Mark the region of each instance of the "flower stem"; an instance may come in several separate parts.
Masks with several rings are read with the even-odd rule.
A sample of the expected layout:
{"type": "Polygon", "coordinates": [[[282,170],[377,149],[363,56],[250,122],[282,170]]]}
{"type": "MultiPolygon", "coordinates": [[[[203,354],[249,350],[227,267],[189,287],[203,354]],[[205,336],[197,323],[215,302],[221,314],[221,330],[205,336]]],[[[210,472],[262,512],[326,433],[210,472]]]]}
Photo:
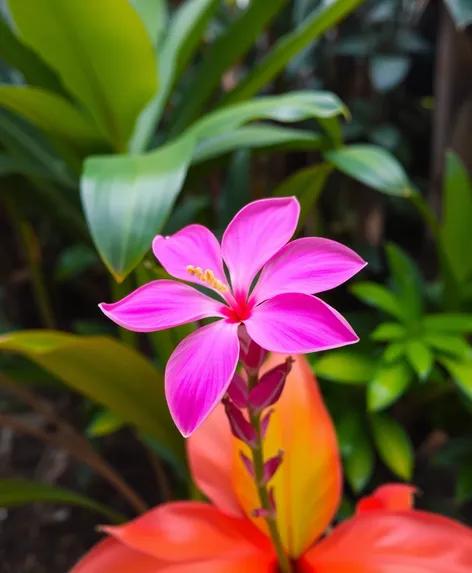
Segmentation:
{"type": "MultiPolygon", "coordinates": [[[[273,545],[276,552],[281,573],[292,573],[292,567],[288,557],[284,549],[279,531],[274,517],[272,514],[273,509],[267,487],[263,482],[264,465],[263,448],[263,442],[261,430],[261,414],[256,414],[249,409],[249,419],[257,434],[257,444],[251,449],[255,478],[260,502],[262,508],[268,511],[269,515],[265,518],[273,545]]],[[[258,383],[258,375],[253,376],[249,376],[248,381],[249,389],[251,389],[258,383]]]]}

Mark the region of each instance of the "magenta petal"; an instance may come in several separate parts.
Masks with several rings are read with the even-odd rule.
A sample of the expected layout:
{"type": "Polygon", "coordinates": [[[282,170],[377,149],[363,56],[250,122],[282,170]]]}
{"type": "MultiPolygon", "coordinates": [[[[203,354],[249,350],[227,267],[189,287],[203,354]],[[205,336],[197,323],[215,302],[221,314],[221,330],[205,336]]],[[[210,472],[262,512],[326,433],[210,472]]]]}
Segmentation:
{"type": "Polygon", "coordinates": [[[287,354],[300,354],[330,349],[358,342],[358,337],[344,318],[336,311],[318,298],[304,294],[281,294],[263,303],[254,309],[251,317],[245,323],[249,335],[261,346],[272,352],[287,354]]]}
{"type": "Polygon", "coordinates": [[[204,421],[221,400],[231,381],[237,365],[239,353],[239,342],[237,332],[238,325],[221,320],[197,330],[184,339],[177,347],[169,359],[165,374],[165,387],[167,400],[171,414],[177,426],[183,435],[187,437],[204,421]]]}
{"type": "Polygon", "coordinates": [[[101,303],[99,306],[106,316],[122,327],[137,332],[151,332],[169,328],[209,317],[220,317],[224,316],[221,311],[223,305],[188,285],[170,280],[160,280],[147,283],[116,303],[101,303]]]}
{"type": "Polygon", "coordinates": [[[265,265],[252,295],[257,303],[277,295],[288,292],[297,293],[314,294],[335,288],[349,279],[363,268],[367,263],[353,251],[338,242],[322,238],[301,238],[286,245],[265,265]]]}
{"type": "Polygon", "coordinates": [[[228,282],[224,273],[220,246],[215,236],[204,226],[195,224],[186,227],[172,236],[164,237],[160,235],[156,236],[153,242],[153,250],[154,254],[166,271],[171,275],[182,280],[193,282],[200,285],[205,284],[195,276],[190,275],[187,269],[188,266],[199,267],[204,271],[208,270],[212,271],[215,277],[224,284],[228,282]]]}
{"type": "Polygon", "coordinates": [[[253,279],[265,263],[282,247],[289,241],[295,231],[297,225],[300,209],[299,203],[295,197],[264,199],[250,203],[238,212],[228,226],[223,236],[222,243],[222,251],[224,260],[230,272],[233,291],[237,296],[247,294],[253,279]]]}

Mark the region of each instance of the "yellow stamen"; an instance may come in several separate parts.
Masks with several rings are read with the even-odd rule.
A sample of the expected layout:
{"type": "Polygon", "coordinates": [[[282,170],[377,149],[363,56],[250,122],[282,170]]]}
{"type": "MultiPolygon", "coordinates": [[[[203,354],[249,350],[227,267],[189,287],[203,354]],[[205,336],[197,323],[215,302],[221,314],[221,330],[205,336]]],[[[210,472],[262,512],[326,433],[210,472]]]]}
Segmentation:
{"type": "Polygon", "coordinates": [[[203,282],[207,284],[211,287],[223,293],[228,291],[228,287],[226,285],[216,278],[214,274],[211,270],[207,269],[204,272],[201,267],[195,267],[191,265],[187,267],[187,271],[190,275],[195,276],[203,282]]]}

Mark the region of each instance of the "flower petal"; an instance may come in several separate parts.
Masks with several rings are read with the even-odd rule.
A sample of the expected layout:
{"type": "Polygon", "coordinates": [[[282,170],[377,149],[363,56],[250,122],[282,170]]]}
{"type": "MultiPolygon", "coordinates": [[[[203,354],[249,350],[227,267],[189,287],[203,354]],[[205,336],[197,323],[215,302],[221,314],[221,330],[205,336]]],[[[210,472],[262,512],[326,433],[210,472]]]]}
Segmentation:
{"type": "Polygon", "coordinates": [[[91,549],[72,569],[69,573],[128,573],[135,571],[141,573],[157,573],[164,570],[159,561],[153,557],[131,548],[112,538],[108,538],[100,542],[91,549]]]}
{"type": "Polygon", "coordinates": [[[203,271],[211,270],[216,278],[223,283],[228,283],[224,272],[220,245],[212,232],[202,225],[194,224],[188,226],[171,236],[165,237],[160,235],[156,236],[153,242],[153,252],[165,270],[171,275],[180,279],[202,285],[202,281],[196,277],[189,274],[187,266],[201,267],[203,271]]]}
{"type": "MultiPolygon", "coordinates": [[[[297,558],[325,531],[337,511],[342,491],[342,471],[335,430],[308,362],[304,356],[296,356],[280,400],[273,406],[274,410],[264,442],[264,459],[275,456],[281,448],[284,452],[284,460],[269,485],[274,487],[278,525],[284,545],[292,558],[297,558]]],[[[234,468],[233,472],[235,488],[241,504],[248,515],[258,504],[258,496],[254,485],[239,455],[242,446],[234,440],[233,451],[234,468]]],[[[262,370],[267,371],[286,360],[287,356],[271,355],[262,370]]],[[[255,521],[265,531],[265,523],[261,520],[255,521]]],[[[245,455],[250,455],[248,450],[244,449],[245,455]]]]}
{"type": "Polygon", "coordinates": [[[302,238],[287,244],[266,263],[252,295],[257,303],[282,293],[297,293],[314,294],[332,289],[347,281],[365,266],[366,262],[353,251],[340,243],[324,238],[302,238]]]}
{"type": "Polygon", "coordinates": [[[221,310],[223,304],[201,293],[188,285],[170,280],[157,280],[146,284],[131,293],[116,303],[101,303],[99,306],[106,316],[122,327],[137,332],[151,332],[169,328],[209,317],[223,317],[221,310]]]}
{"type": "Polygon", "coordinates": [[[269,351],[283,353],[306,353],[330,349],[358,342],[358,337],[344,318],[336,311],[318,298],[304,294],[292,294],[287,293],[273,297],[254,309],[250,318],[244,322],[250,337],[261,346],[269,351]]]}
{"type": "Polygon", "coordinates": [[[233,484],[232,476],[233,462],[232,448],[235,441],[232,435],[223,405],[219,405],[208,418],[186,441],[188,458],[192,477],[199,489],[222,511],[228,515],[239,516],[243,515],[233,484]]]}
{"type": "Polygon", "coordinates": [[[363,498],[358,502],[356,507],[357,513],[368,511],[373,511],[381,509],[395,511],[405,511],[412,510],[414,506],[414,497],[418,490],[415,486],[404,484],[387,484],[376,489],[372,495],[363,498]]]}
{"type": "Polygon", "coordinates": [[[184,339],[177,347],[168,361],[165,374],[165,385],[166,395],[172,417],[182,434],[187,437],[202,423],[221,400],[233,376],[237,365],[239,354],[239,342],[237,333],[238,325],[230,323],[224,320],[220,320],[197,330],[184,339]]]}
{"type": "Polygon", "coordinates": [[[209,504],[194,502],[176,502],[161,505],[124,525],[103,528],[105,531],[130,548],[153,557],[160,562],[165,562],[169,565],[191,563],[208,560],[245,559],[268,552],[268,560],[273,555],[269,540],[257,530],[249,520],[227,516],[209,504]]]}
{"type": "Polygon", "coordinates": [[[222,251],[224,260],[230,272],[233,292],[237,298],[247,295],[253,279],[265,263],[282,247],[289,241],[295,231],[297,225],[300,209],[299,203],[295,197],[281,198],[264,199],[250,203],[238,212],[228,226],[223,236],[222,243],[222,251]]]}
{"type": "Polygon", "coordinates": [[[300,564],[301,573],[368,573],[469,573],[472,569],[472,530],[452,520],[424,512],[410,511],[402,513],[379,510],[375,513],[365,512],[345,522],[334,530],[334,532],[318,544],[303,557],[300,564]]]}

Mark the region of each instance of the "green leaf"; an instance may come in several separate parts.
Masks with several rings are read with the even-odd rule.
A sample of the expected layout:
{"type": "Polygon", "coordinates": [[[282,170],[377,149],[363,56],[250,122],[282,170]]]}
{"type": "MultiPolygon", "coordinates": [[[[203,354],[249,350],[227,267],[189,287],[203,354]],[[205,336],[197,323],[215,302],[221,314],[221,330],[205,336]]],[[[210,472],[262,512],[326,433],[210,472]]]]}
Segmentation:
{"type": "Polygon", "coordinates": [[[88,425],[86,431],[86,435],[92,438],[102,437],[113,433],[119,430],[125,426],[125,423],[121,417],[116,415],[114,412],[107,410],[103,410],[95,415],[91,422],[88,425]]]}
{"type": "Polygon", "coordinates": [[[103,137],[92,121],[63,97],[39,88],[24,86],[12,86],[0,85],[0,105],[16,113],[29,120],[46,133],[66,140],[70,143],[82,146],[96,146],[102,144],[103,137]]]}
{"type": "Polygon", "coordinates": [[[117,281],[122,281],[140,261],[151,246],[152,238],[161,231],[180,192],[186,175],[195,143],[192,137],[186,136],[172,142],[152,152],[142,155],[92,157],[87,159],[81,183],[81,194],[86,217],[94,242],[103,261],[117,281]]]}
{"type": "Polygon", "coordinates": [[[137,121],[129,146],[131,152],[141,152],[147,149],[152,136],[155,131],[175,82],[200,42],[203,34],[220,0],[186,0],[174,13],[168,27],[168,32],[159,51],[159,88],[155,96],[141,113],[137,121]]]}
{"type": "MultiPolygon", "coordinates": [[[[132,132],[136,119],[144,106],[153,96],[157,89],[156,70],[156,60],[151,42],[140,18],[128,0],[101,0],[97,2],[58,2],[54,0],[8,0],[9,8],[23,41],[33,49],[53,68],[57,71],[64,85],[90,113],[117,150],[123,151],[132,132]]],[[[61,118],[61,113],[57,112],[57,117],[61,118]]]]}
{"type": "Polygon", "coordinates": [[[291,176],[287,178],[277,187],[273,193],[274,197],[292,196],[296,196],[299,201],[301,207],[297,230],[299,232],[305,223],[307,218],[314,207],[322,191],[327,180],[333,169],[331,165],[327,163],[322,163],[310,167],[298,170],[291,176]]]}
{"type": "Polygon", "coordinates": [[[164,396],[163,377],[147,359],[130,347],[106,336],[79,336],[56,331],[32,330],[14,332],[0,337],[0,350],[15,352],[27,357],[61,380],[67,385],[112,411],[126,422],[136,426],[143,432],[160,440],[163,445],[184,457],[183,443],[171,419],[164,396]]]}
{"type": "Polygon", "coordinates": [[[400,342],[394,342],[388,345],[383,355],[383,360],[386,362],[395,362],[405,354],[407,342],[403,341],[400,342]]]}
{"type": "Polygon", "coordinates": [[[287,0],[253,0],[249,6],[235,22],[209,47],[203,60],[195,72],[193,79],[186,89],[186,97],[182,98],[173,115],[175,119],[171,130],[172,134],[180,133],[196,119],[205,103],[221,82],[221,78],[225,71],[237,61],[252,47],[262,31],[277,15],[287,3],[287,0]]]}
{"type": "Polygon", "coordinates": [[[55,179],[54,174],[49,171],[40,165],[36,165],[24,159],[12,157],[6,154],[0,153],[0,177],[16,174],[23,175],[30,177],[37,177],[54,181],[55,179]]]}
{"type": "Polygon", "coordinates": [[[465,361],[458,361],[443,357],[440,357],[439,360],[449,372],[457,386],[470,398],[472,399],[472,359],[465,361]]]}
{"type": "Polygon", "coordinates": [[[356,144],[325,152],[325,158],[332,163],[340,171],[377,190],[389,195],[407,197],[413,193],[407,176],[402,166],[390,153],[380,147],[364,144],[356,144]]]}
{"type": "Polygon", "coordinates": [[[92,264],[99,262],[95,252],[91,246],[80,244],[75,244],[64,250],[60,255],[57,264],[55,275],[56,280],[61,281],[69,281],[75,279],[89,269],[92,264]]]}
{"type": "Polygon", "coordinates": [[[411,68],[412,62],[410,58],[404,55],[377,54],[369,60],[369,74],[373,86],[377,91],[382,93],[387,92],[395,88],[404,81],[408,73],[411,68]]]}
{"type": "Polygon", "coordinates": [[[366,383],[370,381],[375,372],[375,361],[369,356],[346,350],[340,350],[338,351],[325,353],[315,362],[314,369],[318,376],[337,382],[348,384],[366,383]]]}
{"type": "Polygon", "coordinates": [[[462,29],[468,26],[472,21],[472,6],[469,0],[445,0],[445,4],[449,9],[457,27],[462,29]]]}
{"type": "Polygon", "coordinates": [[[443,221],[441,227],[440,237],[444,253],[448,263],[456,279],[460,283],[467,279],[472,273],[472,259],[471,255],[472,243],[470,228],[470,223],[472,219],[472,184],[468,173],[460,159],[456,154],[449,152],[446,156],[443,214],[443,221]]]}
{"type": "Polygon", "coordinates": [[[431,372],[434,362],[434,358],[433,354],[427,345],[422,340],[411,340],[406,346],[406,354],[407,358],[420,380],[425,381],[431,372]]]}
{"type": "Polygon", "coordinates": [[[396,364],[381,364],[375,373],[372,380],[367,389],[367,403],[369,411],[378,411],[384,409],[398,400],[409,386],[413,378],[413,373],[406,363],[402,361],[396,364]]]}
{"type": "Polygon", "coordinates": [[[168,16],[167,0],[130,0],[135,9],[147,30],[149,38],[154,47],[158,47],[161,37],[161,36],[166,29],[168,16]]]}
{"type": "Polygon", "coordinates": [[[422,335],[424,342],[437,351],[463,359],[467,360],[467,359],[472,358],[472,346],[468,344],[468,343],[463,336],[438,333],[428,331],[422,335]]]}
{"type": "Polygon", "coordinates": [[[423,301],[421,287],[421,279],[417,267],[402,249],[390,242],[386,248],[387,257],[391,274],[392,284],[392,289],[396,294],[405,310],[411,319],[419,318],[423,312],[423,301]]]}
{"type": "Polygon", "coordinates": [[[12,31],[6,21],[0,15],[0,58],[4,60],[8,65],[20,71],[26,81],[29,85],[38,87],[64,95],[65,93],[55,72],[50,68],[39,58],[35,52],[24,45],[12,31]]]}
{"type": "Polygon", "coordinates": [[[251,186],[251,155],[249,150],[240,150],[232,155],[226,171],[226,177],[220,192],[218,210],[218,225],[220,229],[225,229],[238,211],[250,202],[251,186]]]}
{"type": "Polygon", "coordinates": [[[320,149],[323,139],[321,135],[305,131],[288,128],[269,125],[258,125],[256,126],[245,126],[233,131],[222,133],[204,140],[199,143],[194,154],[192,162],[197,163],[240,149],[265,148],[277,146],[281,146],[300,149],[320,149]]]}
{"type": "Polygon", "coordinates": [[[347,479],[354,492],[359,493],[365,488],[372,476],[374,468],[374,454],[370,439],[364,426],[364,422],[357,412],[351,411],[343,415],[336,427],[339,442],[344,462],[344,467],[347,479]]]}
{"type": "MultiPolygon", "coordinates": [[[[306,48],[329,29],[334,26],[356,8],[364,0],[333,0],[329,2],[323,2],[321,6],[310,15],[306,17],[302,23],[291,32],[280,38],[272,49],[246,76],[240,83],[221,100],[222,105],[247,99],[257,93],[282,71],[289,62],[300,52],[306,48]]],[[[266,0],[262,0],[261,5],[266,0]]]]}
{"type": "Polygon", "coordinates": [[[464,314],[445,313],[443,314],[428,315],[423,318],[422,323],[424,330],[433,332],[452,333],[472,333],[472,314],[464,314]]]}
{"type": "Polygon", "coordinates": [[[401,320],[404,320],[404,312],[397,297],[389,290],[383,286],[372,282],[360,282],[353,285],[351,289],[354,295],[368,305],[373,306],[401,320]]]}
{"type": "Polygon", "coordinates": [[[78,506],[92,511],[101,514],[114,523],[121,523],[127,519],[124,516],[101,504],[85,496],[61,487],[49,484],[20,479],[2,479],[0,482],[0,507],[7,508],[25,505],[30,503],[43,502],[57,503],[68,505],[78,506]]]}
{"type": "Polygon", "coordinates": [[[403,428],[396,420],[391,417],[384,414],[376,414],[371,416],[371,421],[374,440],[379,454],[382,460],[397,476],[406,481],[411,480],[413,474],[414,462],[414,454],[412,445],[407,434],[403,428]]]}
{"type": "Polygon", "coordinates": [[[313,118],[328,118],[335,117],[344,113],[346,108],[342,101],[335,95],[329,92],[317,91],[294,91],[281,96],[273,96],[259,97],[247,102],[240,103],[223,108],[207,114],[190,128],[189,132],[194,133],[199,140],[206,138],[233,131],[248,122],[263,119],[287,123],[291,123],[313,118]]]}
{"type": "Polygon", "coordinates": [[[370,337],[372,340],[379,341],[386,341],[403,339],[406,336],[407,332],[406,328],[402,325],[397,323],[387,323],[387,322],[379,325],[372,333],[370,337]]]}

